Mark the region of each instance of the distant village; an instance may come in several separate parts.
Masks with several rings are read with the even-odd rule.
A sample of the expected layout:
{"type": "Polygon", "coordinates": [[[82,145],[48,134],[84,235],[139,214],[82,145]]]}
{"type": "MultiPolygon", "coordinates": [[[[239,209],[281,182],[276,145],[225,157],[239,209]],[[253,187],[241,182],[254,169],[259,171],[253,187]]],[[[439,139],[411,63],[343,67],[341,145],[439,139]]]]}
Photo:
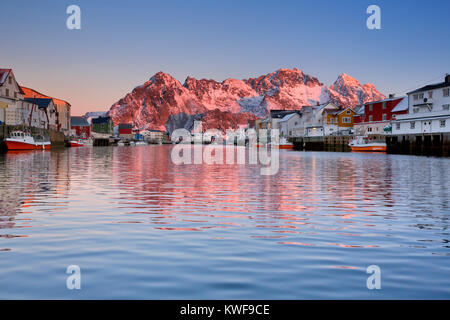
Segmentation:
{"type": "MultiPolygon", "coordinates": [[[[355,108],[337,106],[332,102],[310,106],[303,106],[297,110],[271,110],[266,118],[249,121],[246,128],[253,128],[257,131],[263,129],[279,129],[280,136],[305,146],[309,143],[319,143],[326,144],[330,137],[347,137],[346,144],[352,136],[373,136],[386,141],[395,149],[410,149],[438,148],[447,150],[450,143],[450,75],[447,74],[439,83],[429,84],[407,93],[407,96],[398,97],[391,95],[384,100],[368,102],[355,108]]],[[[43,129],[62,134],[64,139],[95,139],[106,144],[125,142],[142,141],[157,143],[168,142],[169,138],[166,132],[155,130],[139,130],[126,123],[114,125],[107,112],[89,112],[82,116],[71,116],[71,104],[65,101],[39,92],[31,88],[20,86],[16,80],[12,69],[0,69],[0,124],[4,127],[19,126],[38,129],[43,129]]],[[[6,134],[5,128],[2,135],[6,134]]]]}

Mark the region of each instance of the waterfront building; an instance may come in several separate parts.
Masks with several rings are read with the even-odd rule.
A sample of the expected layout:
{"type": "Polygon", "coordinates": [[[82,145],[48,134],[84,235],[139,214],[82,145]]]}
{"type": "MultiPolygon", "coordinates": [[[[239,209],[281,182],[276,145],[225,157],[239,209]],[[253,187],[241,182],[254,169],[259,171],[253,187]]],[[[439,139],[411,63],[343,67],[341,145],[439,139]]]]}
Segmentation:
{"type": "Polygon", "coordinates": [[[23,124],[23,111],[21,102],[24,96],[24,93],[21,88],[17,82],[14,74],[12,69],[0,69],[0,124],[13,125],[19,125],[23,124]]]}
{"type": "Polygon", "coordinates": [[[317,106],[304,107],[305,117],[304,115],[305,123],[305,128],[303,136],[312,137],[346,134],[350,134],[353,127],[353,120],[355,113],[355,111],[349,107],[345,108],[341,108],[330,102],[317,106]]]}
{"type": "Polygon", "coordinates": [[[36,104],[30,101],[25,101],[25,99],[22,103],[23,111],[23,122],[25,126],[33,127],[35,128],[46,129],[48,126],[47,119],[45,111],[36,104]]]}
{"type": "Polygon", "coordinates": [[[71,136],[77,138],[88,139],[91,135],[91,126],[85,117],[81,116],[72,116],[71,119],[71,136]]]}
{"type": "Polygon", "coordinates": [[[41,99],[51,99],[55,109],[53,129],[64,133],[65,136],[69,136],[70,132],[70,125],[71,105],[67,101],[60,99],[55,98],[41,93],[33,89],[21,86],[24,93],[24,97],[27,101],[38,98],[41,99]]]}
{"type": "Polygon", "coordinates": [[[297,112],[293,113],[291,113],[284,116],[279,122],[279,133],[281,137],[293,137],[294,131],[298,127],[301,120],[301,115],[297,112]]]}
{"type": "Polygon", "coordinates": [[[364,104],[357,110],[355,110],[356,113],[354,117],[354,130],[357,135],[362,135],[375,134],[379,135],[390,134],[392,129],[391,122],[397,115],[406,114],[408,110],[408,97],[396,97],[390,94],[389,98],[383,100],[370,102],[364,104]]]}
{"type": "Polygon", "coordinates": [[[132,139],[134,138],[133,129],[133,125],[131,124],[126,124],[122,123],[117,125],[113,128],[114,135],[121,138],[128,139],[132,139]]]}
{"type": "Polygon", "coordinates": [[[425,86],[408,93],[408,113],[397,115],[392,127],[392,134],[396,135],[411,134],[423,134],[446,133],[450,133],[450,76],[448,73],[442,82],[425,86]]]}
{"type": "Polygon", "coordinates": [[[22,103],[30,103],[36,105],[37,105],[38,109],[45,115],[44,123],[45,122],[44,128],[53,130],[57,131],[58,129],[58,123],[56,107],[54,103],[52,98],[25,98],[22,103]]]}
{"type": "Polygon", "coordinates": [[[114,134],[113,133],[113,124],[112,119],[108,116],[99,116],[97,117],[93,117],[91,120],[92,127],[92,131],[96,133],[100,133],[110,135],[114,134]]]}
{"type": "MultiPolygon", "coordinates": [[[[260,130],[262,129],[267,130],[267,136],[269,137],[271,134],[270,129],[278,129],[281,136],[282,119],[285,118],[285,121],[290,118],[294,114],[300,115],[300,110],[270,110],[268,115],[265,119],[256,120],[254,126],[255,126],[255,130],[260,137],[259,129],[260,130]],[[286,118],[286,116],[290,116],[286,118]]],[[[289,131],[293,131],[292,122],[289,125],[289,131]]],[[[284,124],[285,131],[286,131],[284,136],[288,135],[286,124],[284,124]]],[[[295,119],[294,121],[293,123],[295,123],[295,119]]]]}
{"type": "MultiPolygon", "coordinates": [[[[151,142],[167,141],[168,139],[166,132],[158,130],[146,129],[148,130],[144,130],[140,131],[139,135],[142,136],[143,139],[148,141],[151,142]]],[[[136,134],[136,139],[138,139],[136,134]]]]}

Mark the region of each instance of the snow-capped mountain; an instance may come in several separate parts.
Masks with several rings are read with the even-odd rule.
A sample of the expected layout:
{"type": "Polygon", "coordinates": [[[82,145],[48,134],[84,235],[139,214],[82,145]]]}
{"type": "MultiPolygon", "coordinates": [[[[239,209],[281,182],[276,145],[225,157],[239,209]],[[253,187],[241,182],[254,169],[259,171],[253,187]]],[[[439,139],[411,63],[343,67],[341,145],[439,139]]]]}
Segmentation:
{"type": "Polygon", "coordinates": [[[233,128],[240,124],[245,124],[247,120],[265,116],[269,110],[277,109],[286,110],[298,110],[307,105],[314,105],[330,101],[342,106],[354,107],[360,104],[386,98],[371,84],[361,84],[355,79],[345,74],[341,74],[335,82],[329,87],[320,82],[317,78],[304,74],[301,70],[295,69],[281,69],[260,77],[241,80],[233,79],[227,79],[222,82],[204,79],[200,80],[188,77],[183,84],[168,74],[159,72],[142,85],[135,88],[123,98],[111,106],[109,113],[115,123],[133,123],[136,128],[142,128],[166,130],[166,126],[174,127],[174,123],[167,123],[176,119],[185,119],[181,114],[189,116],[199,115],[203,122],[208,127],[220,129],[233,128]]]}

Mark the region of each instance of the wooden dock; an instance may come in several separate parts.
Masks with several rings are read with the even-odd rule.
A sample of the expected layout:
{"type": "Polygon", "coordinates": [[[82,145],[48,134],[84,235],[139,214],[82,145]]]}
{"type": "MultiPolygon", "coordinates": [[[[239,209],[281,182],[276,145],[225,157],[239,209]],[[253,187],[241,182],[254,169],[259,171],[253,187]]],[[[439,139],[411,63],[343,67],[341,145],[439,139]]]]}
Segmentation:
{"type": "Polygon", "coordinates": [[[428,156],[437,156],[450,157],[450,133],[438,133],[434,134],[418,134],[396,135],[392,135],[386,136],[387,149],[387,153],[398,154],[423,155],[428,156]]]}
{"type": "MultiPolygon", "coordinates": [[[[436,134],[419,134],[397,135],[367,135],[372,139],[386,142],[387,146],[387,153],[392,154],[420,155],[431,156],[437,156],[450,157],[450,133],[440,133],[436,134]]],[[[333,151],[342,152],[351,151],[347,144],[353,139],[353,136],[348,135],[342,136],[308,137],[300,137],[292,138],[295,150],[318,151],[333,151]]]]}

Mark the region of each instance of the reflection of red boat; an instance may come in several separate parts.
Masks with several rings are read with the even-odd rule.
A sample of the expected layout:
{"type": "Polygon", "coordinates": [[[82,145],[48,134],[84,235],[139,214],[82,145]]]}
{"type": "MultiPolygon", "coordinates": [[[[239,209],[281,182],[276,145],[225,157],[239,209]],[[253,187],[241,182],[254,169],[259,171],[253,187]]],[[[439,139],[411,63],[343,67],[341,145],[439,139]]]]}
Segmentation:
{"type": "Polygon", "coordinates": [[[257,148],[268,147],[270,147],[269,146],[274,148],[292,150],[293,148],[293,143],[289,142],[286,138],[281,138],[279,142],[277,143],[257,144],[256,145],[257,148]]]}
{"type": "Polygon", "coordinates": [[[5,143],[8,150],[45,150],[50,149],[51,144],[50,141],[35,141],[34,137],[33,137],[28,133],[20,131],[15,131],[11,132],[10,137],[5,139],[5,143]]]}

